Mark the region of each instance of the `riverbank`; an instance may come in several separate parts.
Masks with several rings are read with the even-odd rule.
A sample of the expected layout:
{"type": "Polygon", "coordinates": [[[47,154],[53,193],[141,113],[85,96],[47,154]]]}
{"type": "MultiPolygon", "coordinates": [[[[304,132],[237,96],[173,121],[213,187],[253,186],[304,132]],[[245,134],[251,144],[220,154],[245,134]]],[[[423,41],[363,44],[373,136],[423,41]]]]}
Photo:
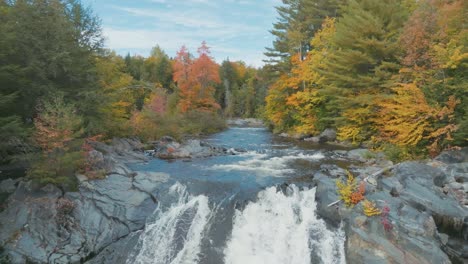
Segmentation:
{"type": "Polygon", "coordinates": [[[359,152],[364,166],[349,168],[358,181],[367,181],[365,194],[366,199],[376,202],[378,208],[388,208],[386,215],[368,216],[364,215],[362,202],[352,208],[347,207],[342,203],[333,203],[340,199],[336,191],[336,180],[346,181],[346,172],[339,168],[317,172],[313,177],[317,187],[317,200],[319,204],[319,214],[335,223],[344,222],[347,237],[346,246],[347,258],[350,263],[465,263],[468,259],[468,182],[468,148],[460,150],[444,152],[433,160],[407,162],[391,165],[388,161],[368,160],[365,149],[359,152]]]}
{"type": "MultiPolygon", "coordinates": [[[[256,153],[232,149],[209,142],[194,140],[181,143],[169,138],[165,138],[152,144],[152,151],[146,153],[139,141],[127,139],[116,139],[109,145],[96,142],[94,155],[106,171],[106,178],[92,180],[83,175],[76,175],[80,181],[78,192],[64,192],[50,185],[40,188],[30,182],[20,181],[13,184],[6,208],[0,214],[0,242],[3,248],[3,259],[9,258],[12,263],[24,263],[28,260],[40,263],[80,263],[125,263],[138,241],[148,219],[163,200],[170,181],[177,175],[131,169],[127,164],[132,163],[144,164],[151,159],[148,154],[168,158],[177,163],[181,159],[189,164],[219,156],[249,155],[246,160],[226,165],[215,164],[214,168],[233,169],[264,170],[268,167],[268,173],[277,172],[288,172],[292,169],[284,167],[286,163],[297,166],[309,161],[295,157],[294,151],[287,156],[266,158],[262,150],[256,153]]],[[[466,214],[467,208],[463,206],[466,196],[466,186],[468,171],[467,150],[445,152],[433,160],[393,164],[382,156],[373,154],[364,149],[338,150],[297,155],[308,159],[320,168],[312,175],[304,175],[297,179],[282,180],[306,188],[310,185],[316,185],[317,213],[331,225],[344,222],[343,230],[346,234],[346,258],[348,263],[433,263],[433,259],[448,264],[450,253],[453,260],[464,257],[467,252],[463,243],[467,238],[466,214]],[[346,177],[346,168],[359,180],[366,180],[367,184],[365,196],[381,205],[386,204],[391,208],[388,218],[393,228],[389,231],[384,230],[380,217],[365,217],[360,204],[350,209],[339,203],[328,206],[338,200],[335,181],[346,177]],[[347,166],[321,164],[323,159],[343,160],[347,166]]],[[[240,140],[239,135],[249,138],[256,137],[251,128],[241,128],[227,139],[227,143],[234,144],[233,139],[240,140]]],[[[229,210],[243,210],[251,200],[235,202],[229,210]]],[[[282,177],[275,177],[275,182],[280,182],[282,177]]],[[[289,188],[282,185],[278,190],[289,188]]],[[[270,197],[278,200],[279,195],[270,197]]],[[[248,148],[249,141],[243,144],[248,148]]],[[[260,176],[267,172],[261,170],[260,176]]]]}

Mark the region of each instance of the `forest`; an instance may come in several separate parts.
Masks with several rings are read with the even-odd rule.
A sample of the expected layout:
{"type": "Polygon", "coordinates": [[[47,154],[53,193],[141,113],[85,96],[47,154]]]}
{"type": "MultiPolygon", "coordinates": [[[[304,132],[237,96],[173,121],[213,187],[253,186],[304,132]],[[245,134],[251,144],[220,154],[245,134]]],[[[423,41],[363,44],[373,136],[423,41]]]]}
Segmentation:
{"type": "Polygon", "coordinates": [[[468,62],[467,43],[467,2],[460,0],[400,0],[346,0],[314,1],[284,0],[283,5],[277,8],[279,18],[270,32],[277,38],[266,54],[270,59],[266,67],[277,76],[270,88],[266,101],[265,115],[276,131],[302,135],[314,135],[327,128],[337,129],[339,140],[384,151],[393,159],[400,160],[436,155],[443,149],[466,145],[468,138],[468,84],[466,75],[468,62]]]}
{"type": "Polygon", "coordinates": [[[28,175],[44,183],[64,183],[74,171],[88,169],[90,160],[82,154],[90,149],[89,141],[103,141],[117,137],[137,137],[147,142],[168,135],[178,138],[215,132],[225,128],[224,117],[251,117],[259,115],[263,108],[267,88],[263,70],[247,66],[244,62],[224,60],[219,66],[211,56],[209,46],[204,41],[194,54],[184,46],[172,58],[156,44],[148,57],[133,55],[120,56],[104,47],[104,40],[99,18],[79,1],[43,0],[23,0],[13,1],[1,0],[0,5],[0,106],[0,164],[23,162],[28,166],[28,175]]]}
{"type": "Polygon", "coordinates": [[[26,162],[29,176],[42,182],[66,184],[75,170],[86,171],[92,161],[84,153],[89,153],[90,141],[103,141],[116,137],[137,137],[147,142],[169,135],[179,139],[190,136],[216,132],[225,127],[224,119],[231,117],[256,117],[266,119],[274,131],[307,136],[315,135],[327,128],[337,129],[339,140],[384,151],[395,159],[407,159],[435,155],[444,149],[467,145],[468,136],[468,84],[466,76],[468,61],[466,19],[466,0],[286,0],[277,8],[278,18],[271,31],[276,39],[264,54],[269,58],[263,68],[248,67],[244,62],[224,60],[220,65],[214,61],[207,43],[203,41],[195,53],[182,46],[176,54],[167,54],[156,44],[148,57],[128,54],[124,57],[105,47],[99,18],[78,0],[1,0],[0,5],[0,160],[2,164],[26,162]]]}

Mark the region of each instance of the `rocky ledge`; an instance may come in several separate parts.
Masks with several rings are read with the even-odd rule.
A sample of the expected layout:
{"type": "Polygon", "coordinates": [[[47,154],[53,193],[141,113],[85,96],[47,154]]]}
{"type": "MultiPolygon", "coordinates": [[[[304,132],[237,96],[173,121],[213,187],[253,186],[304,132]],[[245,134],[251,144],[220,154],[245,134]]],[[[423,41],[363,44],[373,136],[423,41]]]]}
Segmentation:
{"type": "MultiPolygon", "coordinates": [[[[375,202],[380,209],[385,206],[390,210],[387,215],[367,217],[363,212],[362,202],[352,208],[347,208],[343,203],[337,202],[339,197],[336,191],[336,180],[346,180],[346,171],[339,168],[324,168],[313,176],[317,187],[318,212],[325,218],[335,223],[344,222],[347,236],[346,247],[348,263],[468,263],[468,147],[462,150],[445,152],[433,160],[414,162],[404,162],[394,166],[383,160],[373,160],[372,165],[369,161],[361,166],[349,169],[360,180],[367,181],[365,197],[375,202]]],[[[358,158],[359,154],[367,156],[366,151],[362,150],[352,153],[357,160],[367,160],[358,158]]]]}
{"type": "Polygon", "coordinates": [[[207,142],[196,139],[188,140],[182,144],[178,142],[173,138],[168,136],[165,136],[159,140],[152,143],[154,150],[148,151],[153,156],[162,159],[184,159],[198,158],[222,155],[234,155],[239,152],[242,152],[242,150],[229,149],[223,147],[215,146],[207,142]]]}
{"type": "Polygon", "coordinates": [[[41,188],[29,181],[18,181],[15,188],[9,188],[13,192],[7,200],[6,208],[0,213],[0,244],[2,248],[0,255],[0,263],[79,263],[87,260],[105,250],[119,241],[131,239],[136,232],[144,228],[145,220],[155,209],[158,203],[157,190],[169,178],[168,174],[135,172],[129,169],[125,164],[129,162],[145,161],[147,158],[143,153],[140,143],[135,140],[119,139],[113,141],[111,146],[96,142],[92,155],[100,162],[100,166],[105,167],[107,174],[104,179],[89,180],[83,175],[76,175],[80,182],[77,192],[64,192],[51,184],[41,188]]]}

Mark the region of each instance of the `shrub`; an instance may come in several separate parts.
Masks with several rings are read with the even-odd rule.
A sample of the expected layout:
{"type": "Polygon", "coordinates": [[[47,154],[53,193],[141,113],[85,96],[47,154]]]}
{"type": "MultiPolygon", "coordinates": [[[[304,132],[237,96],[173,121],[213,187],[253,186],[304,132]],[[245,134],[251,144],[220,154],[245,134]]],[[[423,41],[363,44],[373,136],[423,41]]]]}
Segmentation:
{"type": "Polygon", "coordinates": [[[348,177],[346,182],[343,182],[339,180],[336,181],[337,188],[338,190],[338,194],[340,195],[340,199],[343,200],[346,206],[351,207],[358,203],[362,200],[364,199],[365,187],[365,183],[361,182],[358,187],[356,180],[352,174],[348,171],[347,170],[347,175],[348,177]]]}
{"type": "Polygon", "coordinates": [[[97,136],[91,137],[86,138],[81,148],[82,152],[82,157],[83,161],[81,165],[81,172],[85,174],[88,178],[93,179],[103,179],[106,173],[106,169],[104,166],[104,161],[102,155],[98,156],[95,154],[101,154],[96,151],[90,143],[99,140],[102,136],[98,134],[97,136]]]}
{"type": "Polygon", "coordinates": [[[383,226],[385,231],[388,232],[392,230],[393,229],[393,225],[391,223],[388,218],[390,210],[389,206],[387,205],[385,205],[382,210],[381,217],[381,222],[383,226]]]}
{"type": "Polygon", "coordinates": [[[220,118],[217,114],[205,112],[188,112],[184,114],[161,114],[146,109],[134,113],[130,121],[133,128],[133,135],[137,136],[146,141],[155,140],[167,135],[169,135],[177,139],[181,139],[183,136],[190,135],[199,135],[208,134],[220,131],[226,127],[225,121],[220,118]]]}
{"type": "Polygon", "coordinates": [[[363,201],[363,210],[365,215],[369,217],[382,214],[381,213],[381,212],[377,207],[376,209],[375,203],[370,201],[366,199],[366,200],[363,201]]]}
{"type": "Polygon", "coordinates": [[[56,95],[46,100],[42,100],[37,107],[38,114],[34,121],[35,130],[33,136],[35,143],[41,148],[41,154],[33,156],[32,165],[28,172],[29,177],[43,184],[50,183],[72,188],[75,187],[74,174],[82,161],[79,148],[80,144],[78,138],[82,133],[82,121],[81,117],[77,115],[73,105],[65,103],[62,95],[56,95]]]}
{"type": "Polygon", "coordinates": [[[57,202],[56,207],[56,218],[57,224],[63,227],[68,227],[69,222],[69,218],[73,212],[76,206],[74,202],[68,199],[64,198],[60,198],[57,202]]]}

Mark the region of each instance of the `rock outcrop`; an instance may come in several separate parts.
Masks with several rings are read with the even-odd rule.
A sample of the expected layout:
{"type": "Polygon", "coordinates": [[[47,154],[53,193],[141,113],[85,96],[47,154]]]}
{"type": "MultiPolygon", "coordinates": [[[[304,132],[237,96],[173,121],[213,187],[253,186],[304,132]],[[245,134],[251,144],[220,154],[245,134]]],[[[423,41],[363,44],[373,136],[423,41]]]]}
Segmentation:
{"type": "Polygon", "coordinates": [[[238,152],[235,150],[225,148],[212,145],[206,142],[198,140],[189,140],[182,144],[178,142],[171,137],[166,136],[160,139],[159,141],[153,142],[154,149],[151,153],[153,156],[162,159],[181,159],[185,158],[189,159],[194,158],[198,158],[214,156],[223,155],[233,155],[238,152]]]}
{"type": "MultiPolygon", "coordinates": [[[[366,198],[376,202],[379,208],[386,206],[390,209],[387,218],[388,222],[393,227],[387,231],[382,224],[382,216],[367,217],[363,212],[361,203],[352,208],[346,208],[343,204],[333,203],[339,199],[336,189],[335,181],[337,177],[345,178],[343,171],[336,168],[324,168],[313,176],[317,187],[318,212],[325,218],[337,223],[344,221],[347,238],[347,257],[349,263],[450,263],[456,261],[463,263],[468,262],[468,208],[465,203],[468,190],[464,186],[468,170],[466,153],[468,149],[459,151],[445,152],[433,161],[425,162],[406,162],[390,167],[384,162],[372,166],[368,164],[365,169],[352,169],[353,173],[357,175],[359,179],[376,183],[367,185],[366,198]]],[[[346,155],[358,161],[369,155],[363,150],[358,150],[346,155]]]]}
{"type": "Polygon", "coordinates": [[[103,179],[88,181],[85,175],[79,175],[80,184],[76,192],[64,192],[56,187],[49,185],[41,188],[30,182],[20,182],[17,188],[9,198],[5,210],[0,213],[0,244],[4,246],[2,259],[15,263],[26,263],[27,261],[37,263],[80,263],[105,250],[118,241],[131,238],[139,230],[143,228],[147,217],[152,214],[158,204],[157,189],[170,177],[166,174],[161,173],[133,172],[124,164],[129,161],[141,161],[147,159],[141,151],[135,152],[137,140],[114,140],[113,145],[107,145],[100,143],[95,144],[96,157],[102,167],[108,169],[108,175],[103,179]]]}

